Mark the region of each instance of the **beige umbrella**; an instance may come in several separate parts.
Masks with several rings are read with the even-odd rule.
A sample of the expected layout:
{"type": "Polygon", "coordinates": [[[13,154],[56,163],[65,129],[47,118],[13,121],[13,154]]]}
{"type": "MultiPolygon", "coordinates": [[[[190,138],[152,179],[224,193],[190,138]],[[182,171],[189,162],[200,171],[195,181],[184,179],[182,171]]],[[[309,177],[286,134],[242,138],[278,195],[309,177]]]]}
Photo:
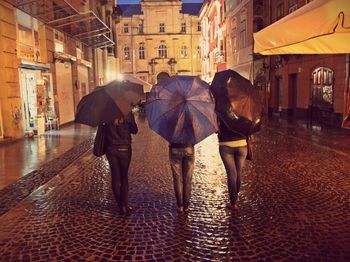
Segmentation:
{"type": "Polygon", "coordinates": [[[254,34],[254,52],[265,55],[284,54],[331,54],[350,53],[350,0],[314,0],[278,21],[258,32],[254,34]]]}
{"type": "Polygon", "coordinates": [[[123,77],[122,81],[128,81],[134,83],[139,84],[143,86],[144,93],[150,92],[152,85],[145,81],[135,76],[128,74],[124,74],[123,77]]]}

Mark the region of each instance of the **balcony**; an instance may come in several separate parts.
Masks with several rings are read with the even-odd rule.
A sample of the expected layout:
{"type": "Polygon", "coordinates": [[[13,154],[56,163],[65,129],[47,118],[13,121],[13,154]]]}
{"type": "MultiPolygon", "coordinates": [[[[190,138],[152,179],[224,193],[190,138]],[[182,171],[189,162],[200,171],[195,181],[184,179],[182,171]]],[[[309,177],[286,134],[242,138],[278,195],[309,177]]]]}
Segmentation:
{"type": "Polygon", "coordinates": [[[215,63],[221,63],[226,61],[226,59],[224,51],[217,51],[215,54],[215,63]]]}
{"type": "Polygon", "coordinates": [[[109,36],[111,32],[110,28],[91,10],[86,12],[80,13],[70,2],[72,1],[62,0],[6,0],[6,1],[22,11],[43,22],[47,25],[55,29],[65,33],[91,47],[96,48],[100,48],[113,45],[115,44],[109,36]]]}

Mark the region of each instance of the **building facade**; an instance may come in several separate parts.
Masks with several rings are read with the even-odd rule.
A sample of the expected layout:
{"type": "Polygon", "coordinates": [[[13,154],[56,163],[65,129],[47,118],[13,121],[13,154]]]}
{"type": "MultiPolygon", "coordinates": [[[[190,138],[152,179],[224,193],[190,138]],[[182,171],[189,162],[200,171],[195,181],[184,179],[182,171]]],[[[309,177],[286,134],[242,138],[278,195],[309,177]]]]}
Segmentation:
{"type": "MultiPolygon", "coordinates": [[[[266,78],[269,84],[269,113],[290,117],[292,119],[304,119],[316,124],[340,127],[341,125],[345,103],[344,90],[347,76],[348,64],[347,60],[348,56],[343,54],[335,55],[276,55],[263,58],[266,71],[266,78]]],[[[288,15],[311,1],[297,0],[272,0],[270,1],[264,1],[264,25],[267,26],[288,15]]]]}
{"type": "Polygon", "coordinates": [[[201,49],[202,79],[208,82],[211,82],[216,72],[224,70],[227,68],[227,54],[226,31],[225,6],[225,0],[205,0],[201,9],[199,17],[202,29],[202,32],[200,40],[201,45],[201,49]]]}
{"type": "Polygon", "coordinates": [[[199,39],[201,29],[198,18],[198,14],[201,4],[186,4],[179,0],[164,1],[150,0],[142,0],[140,4],[130,5],[119,5],[117,8],[116,29],[118,42],[117,43],[117,50],[119,62],[119,74],[125,74],[132,75],[141,79],[151,84],[154,84],[167,77],[175,75],[201,75],[199,39]]]}
{"type": "Polygon", "coordinates": [[[64,1],[51,0],[47,1],[29,1],[22,3],[0,0],[0,59],[5,62],[0,64],[0,138],[20,138],[27,132],[40,134],[53,127],[73,121],[77,104],[82,97],[94,89],[96,85],[101,84],[108,80],[108,64],[116,69],[116,61],[110,27],[112,23],[113,1],[84,1],[80,0],[64,1]]]}

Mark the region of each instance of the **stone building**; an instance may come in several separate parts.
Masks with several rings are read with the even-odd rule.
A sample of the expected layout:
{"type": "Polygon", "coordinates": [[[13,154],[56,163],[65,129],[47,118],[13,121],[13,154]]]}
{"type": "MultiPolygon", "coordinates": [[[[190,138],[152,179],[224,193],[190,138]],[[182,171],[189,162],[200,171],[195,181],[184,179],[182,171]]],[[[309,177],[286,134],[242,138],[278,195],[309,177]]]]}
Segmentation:
{"type": "Polygon", "coordinates": [[[260,88],[263,88],[264,83],[264,73],[262,60],[254,59],[253,52],[253,33],[262,28],[263,12],[263,7],[262,0],[244,0],[240,1],[234,0],[205,0],[200,12],[200,19],[202,28],[201,41],[202,76],[206,81],[211,82],[216,72],[227,69],[231,69],[236,71],[260,88]]]}
{"type": "Polygon", "coordinates": [[[73,121],[77,104],[82,97],[94,89],[96,85],[101,84],[109,80],[108,72],[116,70],[116,62],[113,37],[111,30],[113,9],[114,5],[113,1],[62,0],[30,1],[0,0],[0,61],[0,124],[0,138],[20,138],[27,132],[33,132],[40,134],[53,127],[73,121]]]}
{"type": "MultiPolygon", "coordinates": [[[[266,78],[269,84],[269,113],[288,117],[291,119],[304,119],[316,124],[340,127],[341,125],[344,108],[344,91],[347,75],[348,65],[348,56],[344,54],[335,55],[329,54],[322,55],[277,55],[264,57],[264,66],[266,69],[266,78]]],[[[274,23],[285,16],[312,1],[296,0],[264,0],[264,27],[274,23]]]]}
{"type": "Polygon", "coordinates": [[[227,61],[226,38],[225,4],[225,0],[205,0],[201,9],[199,17],[202,29],[202,32],[200,40],[201,52],[202,76],[203,79],[208,82],[211,82],[216,72],[224,70],[227,68],[227,61]]]}
{"type": "Polygon", "coordinates": [[[140,4],[126,5],[118,5],[116,23],[118,59],[119,59],[119,73],[131,75],[153,84],[164,78],[177,74],[182,75],[201,75],[199,38],[201,29],[198,18],[198,14],[201,4],[197,4],[183,3],[179,0],[159,1],[161,0],[142,0],[140,4]]]}

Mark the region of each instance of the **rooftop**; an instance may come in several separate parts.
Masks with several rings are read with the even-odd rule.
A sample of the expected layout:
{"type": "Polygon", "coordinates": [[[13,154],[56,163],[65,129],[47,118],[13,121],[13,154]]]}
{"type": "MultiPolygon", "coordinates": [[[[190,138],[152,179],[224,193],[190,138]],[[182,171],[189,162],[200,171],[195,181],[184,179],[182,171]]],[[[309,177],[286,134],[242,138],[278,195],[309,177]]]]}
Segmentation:
{"type": "MultiPolygon", "coordinates": [[[[118,7],[119,11],[123,17],[130,17],[133,15],[138,15],[142,14],[141,7],[141,5],[139,4],[119,4],[118,7]]],[[[199,12],[202,5],[201,3],[183,3],[181,13],[193,15],[199,15],[199,12]]]]}

